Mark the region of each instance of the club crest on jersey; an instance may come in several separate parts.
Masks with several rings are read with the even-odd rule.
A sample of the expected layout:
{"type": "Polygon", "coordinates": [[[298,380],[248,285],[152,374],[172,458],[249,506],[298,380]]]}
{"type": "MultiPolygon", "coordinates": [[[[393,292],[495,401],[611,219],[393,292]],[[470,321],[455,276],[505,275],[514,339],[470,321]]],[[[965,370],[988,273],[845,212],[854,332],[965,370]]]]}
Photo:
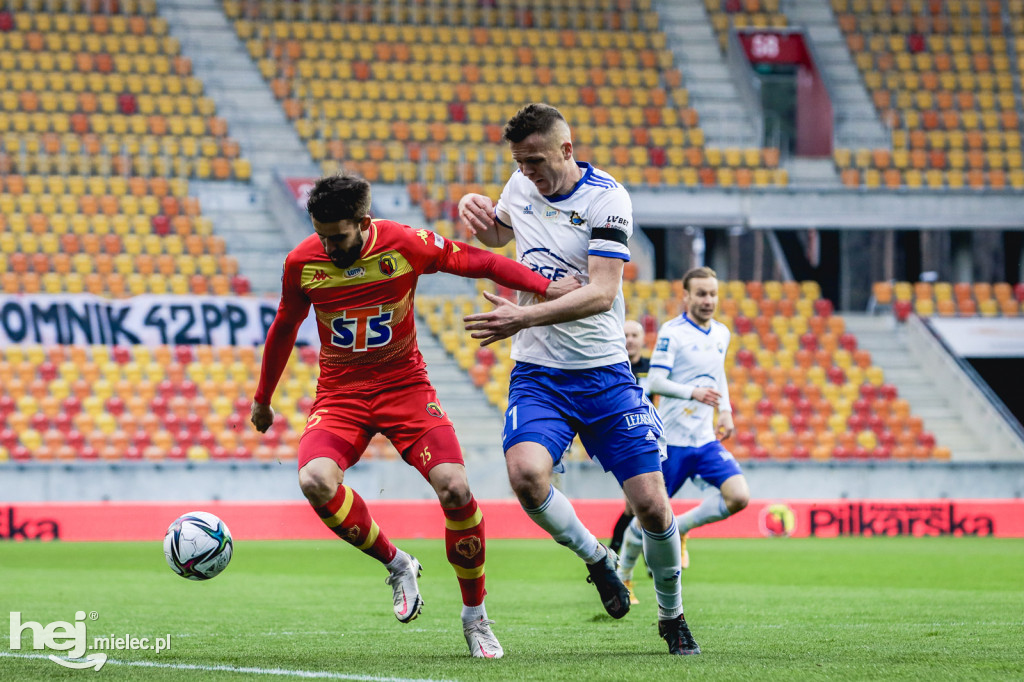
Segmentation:
{"type": "Polygon", "coordinates": [[[569,220],[572,225],[576,226],[580,226],[584,224],[585,220],[580,216],[578,212],[574,210],[572,212],[569,220]]]}
{"type": "Polygon", "coordinates": [[[643,412],[624,415],[626,421],[627,429],[632,429],[644,426],[650,427],[656,425],[653,416],[647,412],[643,412]]]}
{"type": "Polygon", "coordinates": [[[344,277],[348,279],[360,277],[365,274],[365,268],[361,267],[356,267],[348,269],[344,273],[344,277]]]}
{"type": "Polygon", "coordinates": [[[397,271],[398,265],[396,258],[389,254],[381,257],[378,261],[378,266],[381,273],[388,277],[390,277],[397,271]]]}
{"type": "Polygon", "coordinates": [[[432,416],[439,419],[445,416],[445,412],[444,411],[437,402],[430,401],[426,404],[425,408],[427,413],[432,416]]]}

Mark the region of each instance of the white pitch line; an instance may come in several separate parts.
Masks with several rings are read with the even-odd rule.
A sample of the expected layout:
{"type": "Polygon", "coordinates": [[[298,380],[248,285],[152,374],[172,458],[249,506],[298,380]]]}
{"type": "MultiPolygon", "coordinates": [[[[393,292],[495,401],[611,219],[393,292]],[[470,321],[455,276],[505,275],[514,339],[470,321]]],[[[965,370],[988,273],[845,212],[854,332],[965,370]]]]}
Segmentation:
{"type": "MultiPolygon", "coordinates": [[[[364,682],[445,682],[426,678],[404,678],[338,673],[326,671],[314,671],[220,665],[182,664],[147,661],[126,661],[107,658],[105,665],[121,665],[135,667],[183,670],[196,670],[206,672],[222,672],[316,679],[346,680],[364,682]]],[[[49,660],[48,656],[40,654],[24,654],[0,651],[0,657],[49,660]]]]}

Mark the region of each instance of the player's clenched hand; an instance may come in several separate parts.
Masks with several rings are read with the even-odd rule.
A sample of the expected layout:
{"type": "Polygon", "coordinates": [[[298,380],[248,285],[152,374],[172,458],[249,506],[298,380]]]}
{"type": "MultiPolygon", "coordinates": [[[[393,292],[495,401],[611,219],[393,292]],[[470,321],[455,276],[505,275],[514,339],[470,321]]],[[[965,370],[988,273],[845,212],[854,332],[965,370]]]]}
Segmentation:
{"type": "Polygon", "coordinates": [[[472,332],[472,338],[481,340],[481,346],[485,346],[500,340],[510,337],[526,326],[523,308],[503,298],[485,291],[483,295],[496,306],[493,310],[485,312],[472,314],[464,317],[465,329],[472,332]]]}
{"type": "Polygon", "coordinates": [[[731,412],[720,412],[718,420],[718,425],[717,434],[720,440],[726,440],[734,434],[735,430],[731,412]]]}
{"type": "Polygon", "coordinates": [[[711,388],[705,387],[698,387],[693,390],[691,398],[694,400],[712,406],[717,406],[722,394],[711,388]]]}
{"type": "Polygon", "coordinates": [[[480,232],[488,231],[494,224],[494,208],[492,200],[487,196],[479,194],[467,194],[460,199],[458,207],[458,216],[469,232],[475,236],[480,232]]]}
{"type": "Polygon", "coordinates": [[[269,404],[265,405],[254,401],[251,406],[251,422],[259,432],[265,433],[273,423],[275,417],[275,413],[273,409],[269,404]]]}
{"type": "Polygon", "coordinates": [[[549,300],[556,299],[564,295],[581,287],[583,285],[576,276],[571,277],[563,277],[550,283],[545,292],[545,298],[549,300]]]}

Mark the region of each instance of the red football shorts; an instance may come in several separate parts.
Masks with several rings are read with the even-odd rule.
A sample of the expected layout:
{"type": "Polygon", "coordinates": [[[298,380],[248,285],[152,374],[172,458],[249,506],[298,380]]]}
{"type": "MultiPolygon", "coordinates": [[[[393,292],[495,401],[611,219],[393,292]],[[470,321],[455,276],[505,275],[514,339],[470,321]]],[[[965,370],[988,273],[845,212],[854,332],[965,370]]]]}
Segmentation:
{"type": "Polygon", "coordinates": [[[405,460],[424,475],[435,465],[448,462],[463,464],[462,453],[451,422],[440,405],[433,387],[429,384],[421,384],[371,395],[328,393],[319,395],[312,408],[299,444],[297,456],[299,469],[315,457],[330,457],[346,470],[358,461],[373,436],[379,432],[389,439],[405,460]]]}

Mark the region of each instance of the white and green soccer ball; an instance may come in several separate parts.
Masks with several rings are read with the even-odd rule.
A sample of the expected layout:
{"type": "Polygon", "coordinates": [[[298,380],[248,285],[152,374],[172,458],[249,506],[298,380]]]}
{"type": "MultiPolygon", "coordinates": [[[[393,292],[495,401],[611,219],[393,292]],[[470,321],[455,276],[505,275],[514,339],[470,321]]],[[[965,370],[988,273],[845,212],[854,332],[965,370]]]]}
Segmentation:
{"type": "Polygon", "coordinates": [[[182,515],[169,526],[164,539],[164,555],[169,566],[179,576],[192,580],[208,580],[220,574],[227,566],[231,559],[233,551],[233,541],[229,530],[222,520],[213,514],[201,511],[194,511],[182,515]]]}

